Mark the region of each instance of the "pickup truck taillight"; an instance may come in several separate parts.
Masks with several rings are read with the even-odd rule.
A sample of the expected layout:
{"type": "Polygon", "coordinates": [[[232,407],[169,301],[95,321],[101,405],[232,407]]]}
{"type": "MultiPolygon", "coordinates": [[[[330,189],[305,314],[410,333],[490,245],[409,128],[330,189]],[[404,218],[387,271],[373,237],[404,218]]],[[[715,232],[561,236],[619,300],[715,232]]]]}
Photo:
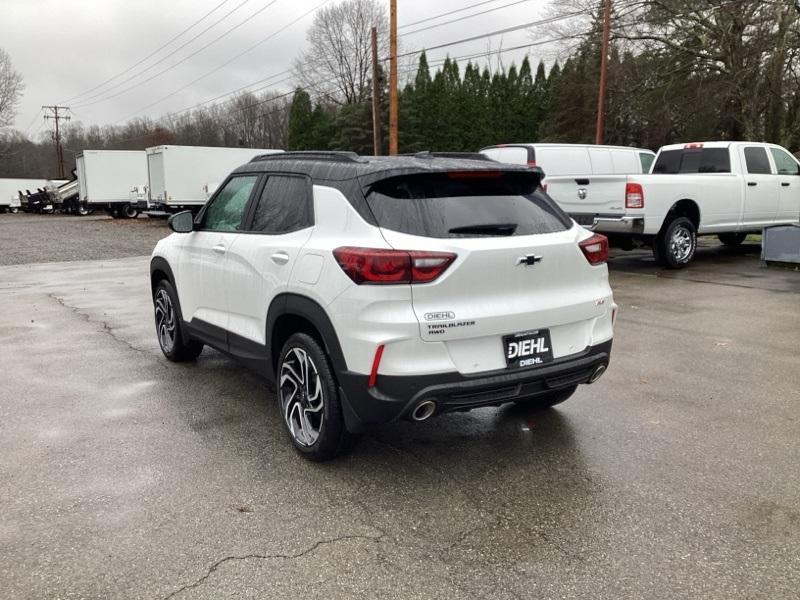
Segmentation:
{"type": "Polygon", "coordinates": [[[335,259],[344,272],[357,284],[408,284],[427,283],[435,280],[449,267],[456,257],[454,253],[396,250],[350,247],[340,247],[333,251],[335,259]]]}
{"type": "Polygon", "coordinates": [[[580,242],[579,245],[587,260],[592,265],[598,265],[606,262],[608,258],[609,250],[608,238],[601,234],[594,234],[593,236],[580,242]]]}
{"type": "Polygon", "coordinates": [[[639,209],[644,208],[644,200],[643,189],[640,183],[626,183],[625,200],[625,207],[628,209],[639,209]]]}

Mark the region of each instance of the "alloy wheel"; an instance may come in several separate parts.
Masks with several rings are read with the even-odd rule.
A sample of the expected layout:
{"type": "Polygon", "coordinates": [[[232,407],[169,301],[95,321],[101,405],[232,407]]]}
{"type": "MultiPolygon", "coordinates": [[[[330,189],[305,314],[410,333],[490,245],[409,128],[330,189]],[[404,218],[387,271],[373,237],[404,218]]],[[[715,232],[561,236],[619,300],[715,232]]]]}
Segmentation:
{"type": "Polygon", "coordinates": [[[673,232],[670,241],[670,251],[675,260],[679,263],[687,261],[691,255],[693,247],[693,240],[691,232],[687,228],[682,226],[677,226],[673,232]]]}
{"type": "Polygon", "coordinates": [[[280,398],[283,415],[291,435],[298,445],[307,447],[312,446],[319,438],[324,419],[324,401],[323,386],[315,363],[304,348],[293,347],[286,352],[280,368],[280,398]]]}
{"type": "Polygon", "coordinates": [[[155,304],[155,315],[157,331],[160,344],[164,352],[168,354],[174,348],[176,329],[176,321],[174,308],[169,295],[164,289],[159,289],[156,295],[155,304]]]}

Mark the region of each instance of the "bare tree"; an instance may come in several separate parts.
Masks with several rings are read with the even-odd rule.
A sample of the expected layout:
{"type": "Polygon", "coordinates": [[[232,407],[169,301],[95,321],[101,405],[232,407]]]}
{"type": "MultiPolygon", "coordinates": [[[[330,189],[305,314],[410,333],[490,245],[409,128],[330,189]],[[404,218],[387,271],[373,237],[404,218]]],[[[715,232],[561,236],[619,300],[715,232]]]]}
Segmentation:
{"type": "Polygon", "coordinates": [[[0,127],[4,127],[9,125],[13,122],[16,112],[16,108],[24,88],[22,75],[13,68],[10,57],[7,52],[0,48],[0,127]]]}
{"type": "Polygon", "coordinates": [[[378,33],[379,56],[384,57],[388,55],[387,16],[384,3],[376,0],[345,0],[339,4],[322,9],[316,13],[313,24],[307,33],[308,49],[302,52],[295,61],[294,69],[301,86],[319,96],[326,96],[335,102],[351,104],[366,100],[370,95],[371,67],[370,28],[376,26],[378,33]]]}

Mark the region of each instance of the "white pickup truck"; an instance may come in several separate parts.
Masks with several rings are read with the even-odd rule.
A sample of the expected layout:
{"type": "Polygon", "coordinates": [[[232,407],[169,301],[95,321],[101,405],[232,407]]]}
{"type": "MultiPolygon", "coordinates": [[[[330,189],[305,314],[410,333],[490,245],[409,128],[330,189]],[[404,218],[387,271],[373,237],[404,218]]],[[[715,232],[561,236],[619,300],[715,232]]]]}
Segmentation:
{"type": "Polygon", "coordinates": [[[694,257],[698,235],[714,234],[726,245],[739,245],[749,233],[758,233],[765,227],[780,224],[791,224],[800,222],[800,162],[782,147],[772,144],[745,142],[706,142],[664,146],[660,149],[648,175],[628,175],[624,195],[612,199],[591,193],[591,181],[586,182],[574,198],[557,198],[559,205],[582,226],[607,234],[613,245],[627,249],[650,244],[657,262],[670,268],[682,268],[694,257]]]}

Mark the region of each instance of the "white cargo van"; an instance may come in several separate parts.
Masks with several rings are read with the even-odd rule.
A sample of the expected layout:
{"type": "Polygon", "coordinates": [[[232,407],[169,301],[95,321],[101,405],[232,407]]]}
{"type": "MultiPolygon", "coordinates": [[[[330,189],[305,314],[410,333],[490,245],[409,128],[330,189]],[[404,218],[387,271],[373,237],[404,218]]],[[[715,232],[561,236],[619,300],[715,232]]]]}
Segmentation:
{"type": "Polygon", "coordinates": [[[85,150],[76,155],[76,167],[79,186],[79,203],[84,210],[80,210],[78,214],[86,214],[86,209],[103,208],[113,217],[136,218],[138,211],[135,204],[131,205],[130,196],[131,190],[137,186],[145,186],[147,179],[147,156],[145,151],[99,150],[85,150]]]}
{"type": "Polygon", "coordinates": [[[480,152],[492,159],[500,162],[540,167],[544,172],[543,188],[561,207],[581,225],[593,225],[595,218],[602,218],[599,208],[608,206],[609,201],[620,203],[624,195],[628,175],[649,173],[656,154],[650,150],[627,147],[591,145],[526,143],[501,145],[484,148],[480,152]],[[592,222],[585,221],[579,215],[593,214],[592,222]]]}
{"type": "Polygon", "coordinates": [[[185,209],[197,210],[205,204],[210,194],[214,192],[219,183],[224,181],[231,171],[259,155],[279,153],[284,150],[270,149],[182,146],[165,145],[147,148],[148,193],[149,199],[138,203],[138,208],[154,211],[174,212],[185,209]]]}

